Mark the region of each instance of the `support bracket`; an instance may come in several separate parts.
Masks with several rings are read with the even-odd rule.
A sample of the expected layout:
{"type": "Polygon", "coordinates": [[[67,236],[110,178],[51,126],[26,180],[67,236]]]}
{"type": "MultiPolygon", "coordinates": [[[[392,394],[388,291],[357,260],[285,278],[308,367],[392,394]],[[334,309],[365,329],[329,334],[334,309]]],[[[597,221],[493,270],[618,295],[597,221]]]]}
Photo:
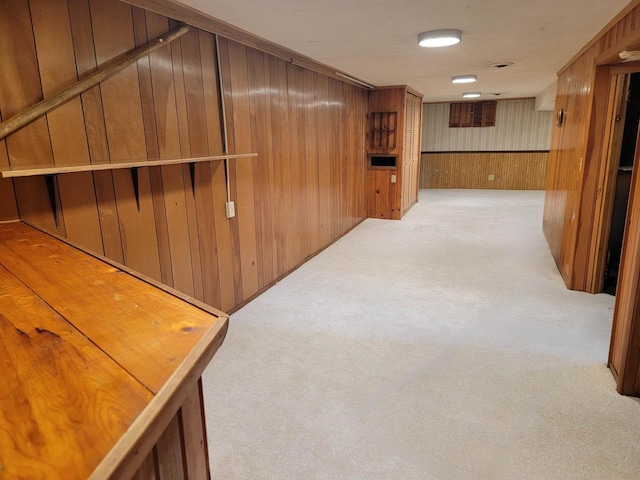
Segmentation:
{"type": "Polygon", "coordinates": [[[138,173],[139,167],[132,167],[130,170],[133,187],[134,194],[136,202],[137,210],[139,212],[140,212],[140,208],[139,185],[139,177],[138,173]]]}
{"type": "Polygon", "coordinates": [[[48,175],[44,175],[47,191],[51,209],[54,219],[56,229],[60,230],[60,224],[57,205],[57,175],[46,174],[48,175]]]}

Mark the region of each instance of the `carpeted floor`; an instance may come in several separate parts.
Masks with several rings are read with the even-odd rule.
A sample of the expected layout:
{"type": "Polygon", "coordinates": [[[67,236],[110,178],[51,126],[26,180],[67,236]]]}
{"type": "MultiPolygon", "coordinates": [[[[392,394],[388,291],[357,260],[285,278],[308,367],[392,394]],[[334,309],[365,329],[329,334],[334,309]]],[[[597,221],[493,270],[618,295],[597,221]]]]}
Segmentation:
{"type": "Polygon", "coordinates": [[[228,337],[203,376],[212,477],[226,479],[461,479],[528,479],[571,480],[639,479],[640,472],[640,400],[617,395],[613,379],[606,367],[614,297],[567,291],[555,266],[541,231],[544,192],[433,190],[420,192],[420,202],[400,221],[368,220],[231,317],[228,337]]]}

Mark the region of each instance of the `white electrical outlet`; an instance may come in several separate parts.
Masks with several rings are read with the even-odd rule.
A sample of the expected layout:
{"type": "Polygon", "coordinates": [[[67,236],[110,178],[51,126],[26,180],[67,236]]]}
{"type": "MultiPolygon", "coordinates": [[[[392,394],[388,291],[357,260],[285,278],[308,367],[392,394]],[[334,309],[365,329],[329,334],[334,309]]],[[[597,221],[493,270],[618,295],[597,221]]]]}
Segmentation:
{"type": "Polygon", "coordinates": [[[493,175],[488,175],[488,180],[491,181],[495,180],[495,176],[493,175]]]}
{"type": "Polygon", "coordinates": [[[226,217],[229,219],[235,217],[235,206],[233,201],[229,201],[231,202],[226,202],[225,205],[226,217]]]}
{"type": "Polygon", "coordinates": [[[391,176],[391,183],[396,183],[396,175],[394,174],[392,175],[391,176]]]}

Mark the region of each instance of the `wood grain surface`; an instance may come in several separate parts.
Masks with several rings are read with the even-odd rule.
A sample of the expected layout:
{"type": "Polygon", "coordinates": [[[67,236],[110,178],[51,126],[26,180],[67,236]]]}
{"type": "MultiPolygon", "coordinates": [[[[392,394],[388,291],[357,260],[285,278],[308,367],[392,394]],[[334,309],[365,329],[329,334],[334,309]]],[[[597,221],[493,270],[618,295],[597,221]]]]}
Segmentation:
{"type": "Polygon", "coordinates": [[[544,152],[457,152],[455,153],[423,153],[421,157],[420,178],[420,188],[498,189],[511,190],[544,190],[548,158],[549,154],[544,152]],[[494,179],[489,181],[489,175],[493,175],[494,179]]]}
{"type": "Polygon", "coordinates": [[[102,351],[96,348],[88,338],[71,325],[5,267],[0,265],[0,332],[1,336],[0,355],[3,367],[2,381],[0,385],[0,464],[3,468],[0,474],[3,478],[86,478],[152,397],[152,393],[119,366],[102,351]]]}
{"type": "MultiPolygon", "coordinates": [[[[365,219],[364,188],[365,171],[364,128],[368,91],[301,67],[263,52],[220,37],[221,66],[218,72],[216,36],[208,32],[192,28],[189,33],[82,94],[79,99],[51,112],[47,119],[29,124],[0,142],[0,168],[22,169],[28,166],[99,168],[115,162],[146,161],[150,168],[139,168],[139,210],[136,200],[129,170],[57,175],[56,199],[60,228],[56,228],[45,184],[41,177],[0,180],[1,219],[22,218],[223,310],[234,309],[365,219]],[[226,173],[221,159],[196,165],[193,179],[189,166],[152,166],[157,161],[258,152],[257,158],[229,160],[230,196],[237,210],[234,219],[225,218],[226,173]],[[221,98],[225,97],[228,145],[223,145],[221,98]]],[[[0,24],[0,50],[3,60],[0,94],[0,111],[6,117],[93,72],[99,65],[177,27],[177,21],[115,0],[54,0],[45,12],[42,0],[12,0],[4,4],[0,24]],[[49,39],[60,38],[59,45],[49,39]]]]}
{"type": "Polygon", "coordinates": [[[189,472],[189,478],[207,478],[208,466],[200,374],[222,342],[226,329],[226,315],[219,316],[186,302],[178,296],[84,252],[21,222],[0,223],[0,361],[4,367],[0,393],[0,477],[62,479],[103,478],[113,471],[117,478],[129,478],[138,470],[137,478],[177,478],[178,473],[189,472]]]}
{"type": "Polygon", "coordinates": [[[640,20],[640,4],[631,4],[576,56],[559,72],[556,106],[556,113],[561,109],[567,114],[561,128],[554,125],[548,169],[543,227],[548,242],[557,265],[568,287],[572,289],[592,291],[590,286],[599,284],[589,277],[597,268],[592,260],[595,256],[591,247],[592,240],[598,236],[597,227],[602,224],[596,217],[600,211],[593,206],[605,190],[604,185],[594,180],[605,176],[597,174],[602,162],[607,156],[601,149],[606,142],[600,141],[603,134],[601,116],[607,107],[607,81],[602,88],[597,86],[601,80],[597,74],[604,67],[598,66],[611,60],[610,51],[632,50],[638,47],[637,25],[640,20]]]}
{"type": "Polygon", "coordinates": [[[211,328],[211,315],[128,275],[123,275],[119,270],[21,223],[1,224],[0,257],[4,266],[56,311],[63,312],[66,319],[100,348],[108,352],[115,361],[138,379],[147,388],[154,393],[162,386],[174,368],[181,363],[207,329],[211,328]],[[145,321],[139,320],[144,313],[145,321]]]}
{"type": "Polygon", "coordinates": [[[368,113],[367,150],[370,155],[380,154],[396,156],[396,167],[391,169],[367,168],[367,213],[368,217],[399,220],[408,209],[417,202],[420,161],[421,125],[422,110],[421,106],[422,96],[413,95],[406,86],[376,89],[369,94],[368,113]],[[380,135],[375,130],[384,126],[378,124],[376,112],[394,114],[389,118],[398,118],[385,127],[395,127],[393,147],[380,146],[375,140],[380,135]],[[395,183],[391,180],[395,176],[395,183]]]}

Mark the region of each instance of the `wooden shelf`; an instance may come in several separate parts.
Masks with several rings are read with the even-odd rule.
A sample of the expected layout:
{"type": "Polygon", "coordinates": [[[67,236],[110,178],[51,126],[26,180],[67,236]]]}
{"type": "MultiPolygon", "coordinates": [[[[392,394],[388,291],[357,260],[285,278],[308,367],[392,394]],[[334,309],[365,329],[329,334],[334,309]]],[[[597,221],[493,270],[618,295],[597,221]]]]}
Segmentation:
{"type": "Polygon", "coordinates": [[[118,478],[132,478],[143,462],[156,459],[164,467],[206,472],[208,468],[206,435],[199,379],[204,369],[223,341],[228,325],[228,315],[210,308],[205,309],[169,288],[158,288],[124,268],[102,260],[21,222],[0,224],[0,360],[3,366],[3,380],[0,391],[0,448],[2,455],[2,478],[63,478],[71,480],[118,478]],[[158,455],[155,445],[160,441],[179,453],[183,445],[192,445],[176,457],[158,455]],[[31,440],[36,431],[38,441],[31,440]]]}
{"type": "Polygon", "coordinates": [[[394,149],[396,145],[397,112],[371,112],[369,119],[370,124],[369,131],[369,141],[371,150],[385,150],[394,149]]]}
{"type": "Polygon", "coordinates": [[[158,160],[145,160],[126,162],[62,166],[42,167],[41,166],[16,170],[12,169],[2,171],[2,178],[11,178],[44,175],[54,175],[66,173],[70,173],[111,170],[133,168],[180,164],[187,164],[218,160],[248,158],[257,157],[258,153],[248,153],[244,154],[232,154],[213,156],[158,160]]]}

